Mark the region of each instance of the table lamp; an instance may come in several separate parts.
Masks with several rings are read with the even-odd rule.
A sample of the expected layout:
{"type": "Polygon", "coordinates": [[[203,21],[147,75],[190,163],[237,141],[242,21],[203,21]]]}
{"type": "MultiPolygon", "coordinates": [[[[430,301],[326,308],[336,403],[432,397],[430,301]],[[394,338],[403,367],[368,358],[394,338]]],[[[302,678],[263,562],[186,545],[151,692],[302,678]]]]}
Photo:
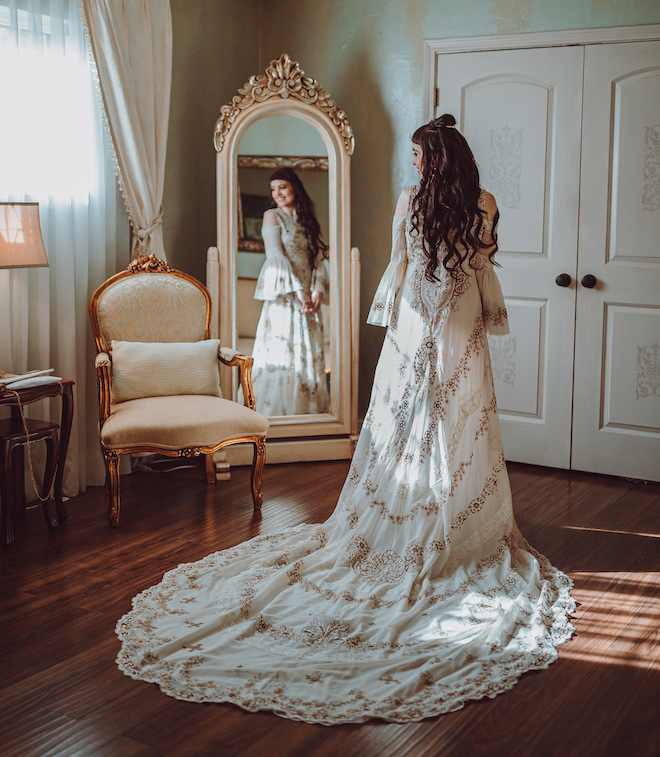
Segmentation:
{"type": "Polygon", "coordinates": [[[37,202],[0,202],[0,268],[48,267],[48,263],[41,232],[39,213],[39,206],[37,202]]]}
{"type": "MultiPolygon", "coordinates": [[[[0,269],[7,268],[47,267],[49,265],[42,237],[39,214],[39,204],[35,202],[0,202],[0,269]]],[[[4,384],[12,374],[7,374],[0,370],[0,383],[4,384]]]]}

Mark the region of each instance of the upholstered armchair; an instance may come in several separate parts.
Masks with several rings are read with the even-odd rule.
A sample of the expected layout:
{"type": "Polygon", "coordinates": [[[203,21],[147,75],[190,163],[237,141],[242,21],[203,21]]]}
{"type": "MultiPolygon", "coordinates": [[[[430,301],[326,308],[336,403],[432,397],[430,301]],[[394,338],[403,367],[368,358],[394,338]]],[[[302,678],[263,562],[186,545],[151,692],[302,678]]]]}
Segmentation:
{"type": "Polygon", "coordinates": [[[133,453],[158,453],[168,456],[193,457],[205,455],[207,484],[216,482],[212,453],[227,445],[250,442],[254,445],[252,472],[252,496],[255,510],[262,505],[262,481],[268,420],[256,411],[251,375],[252,358],[221,346],[218,340],[210,340],[211,304],[209,291],[194,278],[169,266],[152,255],[142,256],[125,270],[110,278],[93,293],[88,307],[96,346],[96,371],[99,391],[100,439],[106,470],[106,498],[110,526],[118,526],[120,509],[119,459],[121,455],[133,453]],[[219,378],[219,363],[239,369],[244,405],[222,397],[219,378]]]}

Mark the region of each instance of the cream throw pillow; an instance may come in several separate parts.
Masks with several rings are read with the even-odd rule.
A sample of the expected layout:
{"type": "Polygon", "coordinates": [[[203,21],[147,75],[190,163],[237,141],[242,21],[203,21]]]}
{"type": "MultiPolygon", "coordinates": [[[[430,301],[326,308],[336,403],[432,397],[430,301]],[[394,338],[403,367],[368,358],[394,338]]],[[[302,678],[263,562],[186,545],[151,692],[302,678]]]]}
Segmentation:
{"type": "Polygon", "coordinates": [[[184,342],[180,343],[164,342],[160,343],[130,342],[112,340],[112,402],[117,403],[146,397],[180,395],[185,394],[222,396],[219,379],[218,350],[221,342],[215,338],[196,342],[184,342]]]}

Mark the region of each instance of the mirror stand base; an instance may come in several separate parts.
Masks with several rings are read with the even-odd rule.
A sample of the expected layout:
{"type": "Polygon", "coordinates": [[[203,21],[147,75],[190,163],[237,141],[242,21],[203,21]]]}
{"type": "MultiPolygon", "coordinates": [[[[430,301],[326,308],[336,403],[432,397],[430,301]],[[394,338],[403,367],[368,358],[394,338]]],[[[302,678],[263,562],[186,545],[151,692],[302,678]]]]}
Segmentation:
{"type": "MultiPolygon", "coordinates": [[[[356,437],[348,436],[318,439],[268,439],[266,446],[266,464],[276,464],[288,462],[301,462],[352,459],[356,437]]],[[[239,444],[227,447],[225,451],[229,465],[233,466],[252,465],[253,446],[249,444],[239,444]]]]}
{"type": "Polygon", "coordinates": [[[226,449],[223,448],[215,452],[213,456],[213,462],[215,473],[215,477],[216,481],[229,480],[231,477],[230,465],[227,459],[226,449]]]}

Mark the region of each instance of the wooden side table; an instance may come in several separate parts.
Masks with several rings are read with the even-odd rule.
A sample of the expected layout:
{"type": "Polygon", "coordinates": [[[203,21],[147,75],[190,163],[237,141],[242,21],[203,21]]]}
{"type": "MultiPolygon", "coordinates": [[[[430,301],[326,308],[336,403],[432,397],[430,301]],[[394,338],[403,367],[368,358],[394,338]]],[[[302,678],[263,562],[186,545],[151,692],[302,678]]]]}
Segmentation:
{"type": "Polygon", "coordinates": [[[8,405],[11,409],[11,419],[0,420],[0,501],[2,508],[1,539],[3,547],[7,547],[14,539],[13,524],[18,505],[24,506],[25,502],[23,485],[24,467],[24,447],[29,442],[45,439],[47,447],[47,457],[41,496],[46,524],[51,531],[68,517],[63,502],[63,473],[70,436],[73,416],[73,380],[64,380],[58,383],[53,383],[19,389],[14,392],[0,388],[0,405],[8,405]],[[21,407],[48,397],[60,396],[62,404],[61,423],[26,419],[27,434],[24,426],[21,407]],[[52,510],[49,492],[52,483],[56,514],[52,510]]]}

